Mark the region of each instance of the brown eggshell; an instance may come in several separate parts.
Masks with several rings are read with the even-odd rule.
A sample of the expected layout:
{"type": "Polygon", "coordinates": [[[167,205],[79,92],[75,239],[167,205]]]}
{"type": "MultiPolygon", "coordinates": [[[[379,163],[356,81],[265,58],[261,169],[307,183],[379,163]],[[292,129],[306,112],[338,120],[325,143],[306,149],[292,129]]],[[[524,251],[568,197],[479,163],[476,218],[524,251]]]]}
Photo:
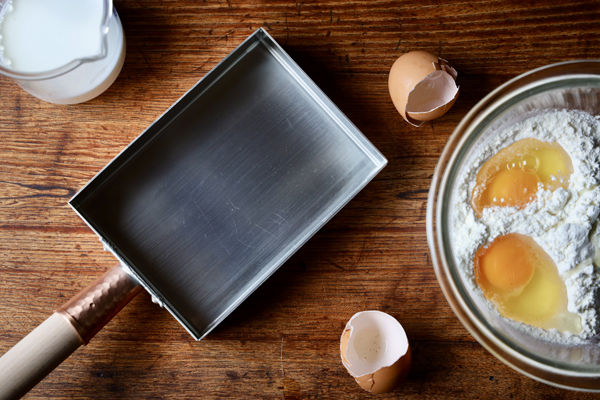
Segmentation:
{"type": "Polygon", "coordinates": [[[430,53],[423,51],[415,51],[404,54],[396,60],[390,71],[388,83],[391,98],[396,108],[405,120],[411,124],[418,127],[425,121],[428,121],[441,116],[448,111],[458,96],[458,89],[455,85],[449,99],[446,90],[443,90],[443,97],[447,98],[446,102],[423,112],[408,112],[407,108],[411,94],[416,87],[420,83],[436,71],[441,71],[453,80],[456,80],[456,71],[444,60],[430,53]]]}
{"type": "Polygon", "coordinates": [[[436,70],[435,64],[439,61],[439,57],[424,51],[414,51],[405,54],[398,58],[394,63],[390,71],[388,84],[391,98],[396,108],[400,113],[404,119],[408,121],[406,115],[405,111],[409,95],[413,88],[427,76],[436,70]]]}
{"type": "MultiPolygon", "coordinates": [[[[375,394],[386,393],[396,388],[407,378],[410,368],[412,359],[410,346],[403,329],[399,323],[392,317],[384,313],[376,311],[367,311],[365,312],[357,313],[348,323],[340,339],[340,347],[341,357],[344,365],[360,386],[364,389],[375,394]],[[389,366],[382,366],[373,372],[360,376],[355,375],[352,371],[355,367],[349,361],[347,354],[348,348],[353,331],[351,325],[355,317],[369,313],[375,313],[388,319],[388,323],[393,320],[393,326],[401,332],[399,336],[392,336],[394,341],[399,340],[406,346],[404,353],[400,353],[399,358],[389,366]]],[[[363,321],[363,327],[378,323],[371,318],[366,326],[363,321]]],[[[404,347],[402,344],[400,348],[404,347]]]]}

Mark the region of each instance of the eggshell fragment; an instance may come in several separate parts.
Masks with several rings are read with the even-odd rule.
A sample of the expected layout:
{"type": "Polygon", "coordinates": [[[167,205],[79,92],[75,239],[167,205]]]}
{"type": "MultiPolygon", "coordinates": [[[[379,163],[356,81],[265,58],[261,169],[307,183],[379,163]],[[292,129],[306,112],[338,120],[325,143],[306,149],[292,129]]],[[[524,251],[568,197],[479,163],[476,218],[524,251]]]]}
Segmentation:
{"type": "Polygon", "coordinates": [[[398,58],[391,68],[389,76],[389,87],[390,95],[395,106],[406,121],[413,125],[418,127],[424,122],[440,117],[448,111],[457,99],[459,93],[459,89],[455,82],[458,73],[447,61],[425,51],[414,51],[405,54],[398,58]]]}
{"type": "Polygon", "coordinates": [[[340,347],[342,362],[348,371],[362,388],[374,394],[386,393],[398,387],[406,378],[410,370],[411,362],[411,352],[407,337],[401,325],[396,319],[385,313],[378,311],[364,311],[354,315],[347,324],[340,340],[340,347]]]}

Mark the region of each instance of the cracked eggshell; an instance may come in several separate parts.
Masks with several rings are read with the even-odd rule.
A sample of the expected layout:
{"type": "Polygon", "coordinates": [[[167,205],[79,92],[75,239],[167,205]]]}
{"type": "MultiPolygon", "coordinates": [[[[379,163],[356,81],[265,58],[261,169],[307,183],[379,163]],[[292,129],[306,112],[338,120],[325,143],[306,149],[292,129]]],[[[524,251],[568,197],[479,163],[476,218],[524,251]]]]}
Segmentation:
{"type": "Polygon", "coordinates": [[[458,97],[459,89],[455,82],[457,71],[449,65],[448,61],[425,51],[414,51],[405,54],[398,58],[391,68],[389,76],[389,87],[390,95],[395,106],[406,121],[413,125],[418,127],[424,122],[440,117],[450,109],[458,97]]]}
{"type": "Polygon", "coordinates": [[[340,341],[340,347],[342,362],[348,371],[362,388],[374,394],[386,393],[398,387],[406,378],[409,372],[411,364],[411,353],[409,343],[403,328],[397,320],[388,314],[378,311],[364,311],[356,314],[350,319],[345,328],[340,341]]]}

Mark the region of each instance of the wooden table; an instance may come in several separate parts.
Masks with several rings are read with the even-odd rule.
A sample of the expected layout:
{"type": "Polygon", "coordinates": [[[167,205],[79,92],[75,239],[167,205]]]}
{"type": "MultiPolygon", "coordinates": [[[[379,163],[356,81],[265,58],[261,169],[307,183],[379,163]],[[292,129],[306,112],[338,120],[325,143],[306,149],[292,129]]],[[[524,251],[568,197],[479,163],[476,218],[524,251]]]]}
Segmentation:
{"type": "Polygon", "coordinates": [[[110,89],[89,103],[61,107],[34,99],[5,77],[0,82],[0,354],[4,352],[46,318],[57,307],[116,262],[91,231],[67,205],[68,199],[177,99],[253,31],[263,26],[390,161],[388,166],[328,224],[204,340],[197,342],[165,311],[152,303],[147,293],[140,294],[108,326],[29,393],[28,398],[146,399],[151,398],[369,398],[346,372],[339,358],[339,339],[346,322],[356,311],[379,309],[399,318],[412,344],[414,360],[409,379],[402,388],[381,398],[589,398],[593,396],[554,388],[521,375],[494,358],[471,337],[452,312],[437,283],[430,260],[425,231],[426,196],[436,162],[451,132],[468,110],[495,87],[528,70],[559,61],[600,57],[600,3],[596,1],[423,1],[395,1],[171,0],[114,0],[127,36],[127,54],[123,71],[110,89]],[[402,53],[417,49],[430,51],[454,62],[462,95],[446,115],[417,129],[404,122],[389,99],[387,84],[389,67],[402,53]]]}

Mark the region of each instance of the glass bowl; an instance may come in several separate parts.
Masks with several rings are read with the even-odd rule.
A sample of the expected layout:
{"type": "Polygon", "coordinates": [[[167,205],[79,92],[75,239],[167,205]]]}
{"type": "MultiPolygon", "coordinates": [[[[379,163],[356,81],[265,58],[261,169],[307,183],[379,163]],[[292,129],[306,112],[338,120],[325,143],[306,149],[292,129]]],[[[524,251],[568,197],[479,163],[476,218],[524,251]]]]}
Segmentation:
{"type": "Polygon", "coordinates": [[[558,387],[579,390],[600,392],[600,339],[590,340],[582,345],[562,345],[541,340],[520,332],[505,320],[489,310],[480,297],[475,295],[457,267],[452,246],[451,213],[457,179],[462,169],[479,149],[508,127],[532,116],[551,110],[581,110],[595,116],[600,116],[600,59],[559,63],[540,68],[521,75],[498,88],[478,103],[462,120],[449,139],[436,168],[429,193],[427,209],[427,236],[433,264],[437,278],[447,300],[459,319],[475,339],[496,357],[512,368],[534,379],[558,387]]]}

